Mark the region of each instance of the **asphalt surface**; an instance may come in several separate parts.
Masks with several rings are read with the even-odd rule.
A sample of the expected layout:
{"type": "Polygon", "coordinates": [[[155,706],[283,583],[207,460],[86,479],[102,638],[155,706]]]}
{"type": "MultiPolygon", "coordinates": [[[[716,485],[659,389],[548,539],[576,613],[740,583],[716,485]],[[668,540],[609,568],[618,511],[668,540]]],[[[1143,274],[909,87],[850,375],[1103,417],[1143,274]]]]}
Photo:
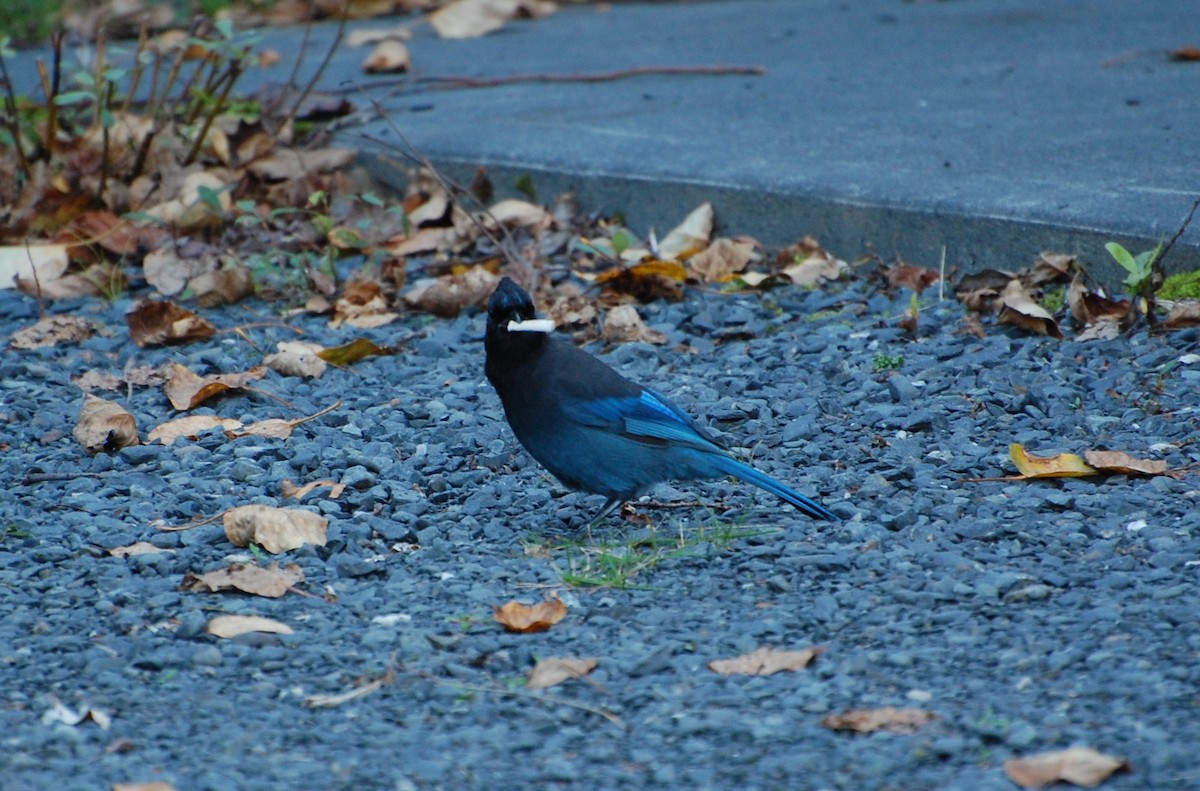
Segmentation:
{"type": "MultiPolygon", "coordinates": [[[[388,117],[343,129],[336,142],[361,150],[380,179],[403,185],[404,150],[414,149],[465,184],[480,164],[488,168],[503,197],[521,176],[530,176],[543,200],[570,189],[588,206],[624,213],[634,231],[670,228],[701,201],[713,201],[722,230],[781,246],[809,233],[847,261],[867,252],[936,267],[943,257],[961,273],[982,268],[1020,269],[1044,249],[1077,254],[1111,285],[1124,277],[1102,246],[1113,239],[1134,250],[1149,249],[1177,229],[1200,188],[1200,63],[1170,61],[1168,50],[1200,44],[1200,21],[1193,0],[962,0],[943,2],[884,0],[728,0],[721,2],[569,5],[550,17],[513,23],[479,40],[441,40],[427,24],[413,25],[411,76],[368,76],[361,68],[369,48],[344,46],[335,52],[318,87],[347,94],[367,119],[380,106],[388,117]],[[487,88],[450,88],[436,78],[496,79],[519,75],[578,76],[667,67],[762,66],[758,76],[653,74],[592,82],[522,82],[487,88]]],[[[285,55],[274,69],[249,71],[238,85],[243,91],[286,79],[294,56],[302,54],[301,81],[314,73],[336,36],[337,24],[324,22],[308,31],[289,28],[260,30],[262,44],[285,55]]],[[[1200,226],[1192,226],[1164,265],[1171,272],[1200,268],[1200,226]]],[[[35,92],[34,51],[9,63],[17,88],[35,92]]],[[[391,25],[394,19],[350,23],[350,30],[391,25]]]]}

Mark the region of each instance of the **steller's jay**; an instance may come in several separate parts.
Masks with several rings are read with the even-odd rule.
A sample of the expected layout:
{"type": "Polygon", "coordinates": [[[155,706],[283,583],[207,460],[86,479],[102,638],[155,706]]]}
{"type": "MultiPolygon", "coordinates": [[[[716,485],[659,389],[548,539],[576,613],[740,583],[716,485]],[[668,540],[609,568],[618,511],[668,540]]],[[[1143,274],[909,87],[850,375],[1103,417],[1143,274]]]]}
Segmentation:
{"type": "Polygon", "coordinates": [[[714,478],[730,475],[769,491],[813,518],[834,521],[838,518],[818,503],[778,481],[731,457],[696,423],[664,396],[630,381],[590,354],[551,336],[553,321],[534,319],[535,309],[529,294],[505,276],[488,300],[485,374],[498,393],[511,428],[525,449],[567,487],[604,495],[609,499],[596,521],[649,486],[662,481],[714,478]]]}

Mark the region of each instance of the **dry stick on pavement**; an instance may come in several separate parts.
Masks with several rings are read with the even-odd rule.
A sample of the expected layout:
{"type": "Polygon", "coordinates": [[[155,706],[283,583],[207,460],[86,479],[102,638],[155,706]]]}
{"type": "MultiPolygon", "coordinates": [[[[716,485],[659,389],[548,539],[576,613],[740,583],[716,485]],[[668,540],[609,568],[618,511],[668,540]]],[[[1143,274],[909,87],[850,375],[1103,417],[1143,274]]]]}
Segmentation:
{"type": "Polygon", "coordinates": [[[493,87],[518,83],[569,83],[576,82],[589,83],[615,81],[642,76],[661,75],[690,76],[749,75],[758,76],[766,73],[765,67],[758,65],[751,66],[716,64],[691,66],[643,66],[605,72],[581,73],[521,73],[493,78],[480,78],[450,75],[446,76],[406,77],[373,81],[371,87],[395,85],[409,87],[416,83],[449,89],[493,87]]]}

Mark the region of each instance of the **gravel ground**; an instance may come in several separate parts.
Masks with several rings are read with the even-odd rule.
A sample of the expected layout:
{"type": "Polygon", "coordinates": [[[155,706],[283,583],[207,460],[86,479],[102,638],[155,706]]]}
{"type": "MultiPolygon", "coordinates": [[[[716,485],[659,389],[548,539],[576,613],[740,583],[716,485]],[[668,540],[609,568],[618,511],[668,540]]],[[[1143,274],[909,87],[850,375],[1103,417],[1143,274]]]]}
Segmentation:
{"type": "MultiPolygon", "coordinates": [[[[823,500],[844,522],[814,523],[753,488],[728,481],[659,487],[656,501],[701,499],[697,508],[641,508],[662,536],[683,536],[688,550],[633,577],[634,589],[565,587],[559,574],[602,543],[630,546],[650,528],[624,520],[579,535],[601,499],[565,492],[519,449],[483,376],[482,314],[445,321],[414,315],[379,331],[330,330],[319,318],[293,321],[311,339],[328,346],[365,334],[387,344],[417,332],[398,356],[371,358],[312,382],[271,374],[259,384],[296,407],[250,392],[211,402],[219,414],[249,420],[310,414],[342,398],[345,406],[297,429],[290,440],[203,438],[88,457],[70,436],[82,399],[72,376],[176,360],[200,372],[244,370],[293,332],[271,327],[248,330],[258,350],[233,333],[174,349],[138,349],[127,338],[128,299],[55,306],[98,322],[101,333],[77,346],[2,353],[0,368],[0,477],[10,492],[0,504],[0,788],[93,789],[159,779],[183,789],[384,788],[1009,789],[1004,759],[1082,743],[1131,760],[1133,773],[1114,775],[1106,789],[1200,788],[1195,752],[1200,736],[1200,479],[1106,477],[1048,482],[963,482],[1013,473],[1006,449],[1019,441],[1036,454],[1104,447],[1166,460],[1174,469],[1199,462],[1200,370],[1197,330],[1080,344],[990,327],[986,339],[956,334],[962,309],[929,293],[917,343],[893,327],[908,298],[893,301],[858,284],[844,291],[719,297],[692,292],[685,303],[648,305],[642,316],[671,337],[665,348],[632,343],[604,354],[621,372],[664,391],[772,474],[823,500]],[[260,597],[180,591],[183,575],[219,569],[239,554],[218,523],[175,534],[154,529],[251,502],[286,505],[279,484],[329,478],[349,484],[340,500],[313,493],[302,504],[331,519],[329,545],[290,552],[313,596],[260,597]],[[853,735],[826,730],[820,719],[850,707],[924,706],[939,718],[912,734],[853,735]],[[717,676],[706,663],[764,646],[827,649],[811,668],[764,677],[717,676]],[[531,602],[556,589],[571,609],[564,621],[542,634],[508,634],[491,620],[492,607],[513,598],[531,602]],[[593,675],[543,692],[526,692],[522,680],[538,657],[597,657],[593,675]],[[294,635],[215,640],[203,628],[216,613],[259,613],[291,624],[294,635]],[[395,658],[392,682],[333,709],[305,706],[307,695],[343,693],[380,676],[395,658]],[[112,724],[65,724],[46,716],[55,701],[108,714],[112,724]],[[173,551],[120,559],[106,551],[141,539],[173,551]],[[896,371],[876,372],[877,355],[904,358],[896,371]],[[545,548],[579,538],[583,548],[545,548]]],[[[135,414],[142,433],[175,415],[159,387],[105,393],[135,414]]],[[[0,292],[0,339],[38,318],[33,301],[0,292]]],[[[270,306],[253,304],[205,314],[224,328],[269,318],[270,306]]]]}

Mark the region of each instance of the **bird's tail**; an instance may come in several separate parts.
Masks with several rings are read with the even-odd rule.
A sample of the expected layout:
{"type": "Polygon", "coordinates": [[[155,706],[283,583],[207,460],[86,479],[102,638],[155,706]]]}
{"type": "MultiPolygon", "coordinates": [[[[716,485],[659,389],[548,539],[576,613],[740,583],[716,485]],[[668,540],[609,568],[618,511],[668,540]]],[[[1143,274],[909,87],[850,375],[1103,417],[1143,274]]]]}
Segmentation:
{"type": "Polygon", "coordinates": [[[836,522],[840,519],[827,509],[813,500],[775,479],[759,471],[728,456],[719,456],[712,459],[720,470],[725,473],[757,486],[783,499],[814,519],[836,522]]]}

